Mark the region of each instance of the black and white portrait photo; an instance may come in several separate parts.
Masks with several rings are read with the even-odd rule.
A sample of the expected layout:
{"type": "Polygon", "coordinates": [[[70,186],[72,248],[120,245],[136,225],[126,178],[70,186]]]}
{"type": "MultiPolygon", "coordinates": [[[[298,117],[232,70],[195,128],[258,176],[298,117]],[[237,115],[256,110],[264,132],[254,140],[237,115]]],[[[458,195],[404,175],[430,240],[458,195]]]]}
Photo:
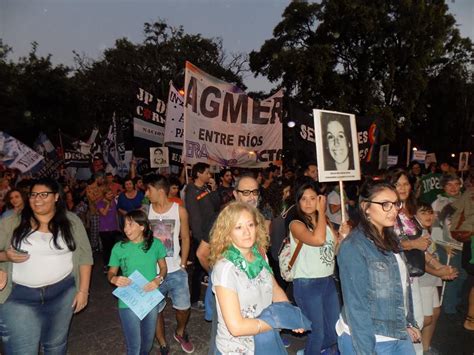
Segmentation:
{"type": "Polygon", "coordinates": [[[358,156],[357,132],[354,115],[350,114],[328,111],[314,110],[315,129],[317,133],[316,143],[319,179],[321,181],[356,180],[360,180],[360,166],[358,156]]]}
{"type": "Polygon", "coordinates": [[[167,167],[169,165],[168,158],[168,148],[166,147],[153,147],[151,148],[150,149],[150,167],[153,168],[167,167]]]}

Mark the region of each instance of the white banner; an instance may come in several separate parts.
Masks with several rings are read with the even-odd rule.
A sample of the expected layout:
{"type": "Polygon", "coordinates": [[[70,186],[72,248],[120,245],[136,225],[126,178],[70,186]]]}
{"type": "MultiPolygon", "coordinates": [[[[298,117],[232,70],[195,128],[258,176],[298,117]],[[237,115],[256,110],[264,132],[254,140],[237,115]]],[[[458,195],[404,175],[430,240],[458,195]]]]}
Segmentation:
{"type": "Polygon", "coordinates": [[[5,133],[0,131],[0,162],[4,165],[11,169],[17,169],[24,173],[30,170],[44,159],[44,157],[13,137],[5,133]]]}
{"type": "Polygon", "coordinates": [[[174,86],[172,82],[170,82],[170,86],[167,106],[166,111],[166,117],[165,130],[164,143],[176,143],[183,144],[184,134],[184,99],[183,97],[174,86]]]}
{"type": "Polygon", "coordinates": [[[164,127],[159,126],[134,117],[133,121],[134,129],[134,136],[155,142],[159,143],[163,142],[164,131],[164,127]]]}
{"type": "Polygon", "coordinates": [[[184,159],[188,165],[200,162],[205,162],[211,165],[250,167],[261,167],[268,166],[269,162],[281,160],[282,150],[282,136],[283,92],[279,91],[271,97],[262,101],[255,101],[250,98],[237,87],[209,75],[190,63],[186,61],[185,82],[185,105],[184,110],[185,136],[184,159]]]}

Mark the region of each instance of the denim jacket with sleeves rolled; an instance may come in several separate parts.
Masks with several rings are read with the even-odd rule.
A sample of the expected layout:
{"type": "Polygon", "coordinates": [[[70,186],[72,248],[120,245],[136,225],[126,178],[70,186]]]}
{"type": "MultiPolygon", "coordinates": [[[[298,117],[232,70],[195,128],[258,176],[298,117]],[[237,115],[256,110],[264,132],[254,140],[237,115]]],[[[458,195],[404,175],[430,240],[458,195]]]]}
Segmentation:
{"type": "Polygon", "coordinates": [[[345,322],[349,327],[351,333],[353,344],[357,354],[375,354],[375,334],[402,340],[408,339],[407,326],[415,325],[410,287],[408,281],[406,294],[408,311],[406,316],[404,297],[398,264],[394,253],[380,251],[372,241],[366,237],[363,230],[357,226],[341,244],[338,256],[338,261],[344,304],[342,315],[345,322]]]}
{"type": "MultiPolygon", "coordinates": [[[[78,216],[70,212],[67,212],[67,217],[71,224],[71,232],[77,247],[72,253],[73,270],[72,273],[75,278],[76,288],[79,289],[80,275],[79,270],[81,265],[93,265],[93,259],[91,247],[88,238],[87,234],[82,222],[78,216]]],[[[20,215],[15,214],[4,219],[0,222],[0,251],[4,251],[10,247],[13,232],[20,222],[20,215]]],[[[12,289],[12,262],[0,262],[0,270],[6,271],[8,275],[8,281],[6,286],[0,293],[0,304],[4,303],[10,294],[12,289]]]]}

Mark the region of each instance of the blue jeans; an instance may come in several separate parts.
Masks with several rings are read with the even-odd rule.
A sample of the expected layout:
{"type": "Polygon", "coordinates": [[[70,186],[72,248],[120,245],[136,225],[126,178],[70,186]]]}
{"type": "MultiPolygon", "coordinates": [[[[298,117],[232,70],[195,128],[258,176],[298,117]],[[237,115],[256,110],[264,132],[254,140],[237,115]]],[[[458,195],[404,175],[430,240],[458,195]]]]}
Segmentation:
{"type": "Polygon", "coordinates": [[[166,297],[170,297],[172,301],[173,308],[180,310],[186,310],[191,307],[189,286],[188,279],[188,275],[186,271],[180,269],[172,273],[168,273],[163,282],[159,287],[159,291],[166,297]]]}
{"type": "Polygon", "coordinates": [[[293,282],[295,300],[298,306],[306,317],[312,322],[311,328],[311,332],[308,336],[304,352],[307,354],[319,354],[322,350],[337,344],[337,335],[335,329],[335,325],[338,319],[340,311],[340,306],[334,280],[332,276],[320,278],[296,278],[293,282]]]}
{"type": "MultiPolygon", "coordinates": [[[[375,346],[375,353],[378,355],[415,355],[415,352],[413,344],[408,338],[407,340],[398,340],[383,342],[377,342],[375,346]]],[[[341,355],[355,355],[357,354],[353,346],[352,341],[352,337],[346,333],[343,333],[338,339],[338,344],[341,355]]],[[[369,353],[368,349],[362,353],[369,353]]]]}
{"type": "Polygon", "coordinates": [[[127,355],[147,355],[151,351],[155,334],[156,322],[158,314],[158,306],[157,304],[143,320],[140,320],[133,311],[128,308],[119,308],[119,314],[123,331],[124,333],[127,351],[127,355]]]}
{"type": "Polygon", "coordinates": [[[37,355],[41,343],[45,355],[53,355],[66,354],[68,332],[73,313],[72,305],[76,292],[74,277],[70,275],[61,281],[44,287],[34,288],[13,284],[12,291],[5,303],[0,306],[0,328],[5,354],[37,355]]]}

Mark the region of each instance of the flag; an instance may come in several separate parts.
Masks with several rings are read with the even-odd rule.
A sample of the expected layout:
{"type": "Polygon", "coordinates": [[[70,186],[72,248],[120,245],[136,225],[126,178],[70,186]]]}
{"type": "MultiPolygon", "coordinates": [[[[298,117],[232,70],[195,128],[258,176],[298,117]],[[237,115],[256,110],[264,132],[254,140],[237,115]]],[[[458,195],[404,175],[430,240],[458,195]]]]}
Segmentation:
{"type": "Polygon", "coordinates": [[[4,132],[0,131],[0,163],[11,169],[17,169],[24,173],[29,171],[44,160],[43,156],[42,156],[26,145],[13,137],[4,132]]]}

